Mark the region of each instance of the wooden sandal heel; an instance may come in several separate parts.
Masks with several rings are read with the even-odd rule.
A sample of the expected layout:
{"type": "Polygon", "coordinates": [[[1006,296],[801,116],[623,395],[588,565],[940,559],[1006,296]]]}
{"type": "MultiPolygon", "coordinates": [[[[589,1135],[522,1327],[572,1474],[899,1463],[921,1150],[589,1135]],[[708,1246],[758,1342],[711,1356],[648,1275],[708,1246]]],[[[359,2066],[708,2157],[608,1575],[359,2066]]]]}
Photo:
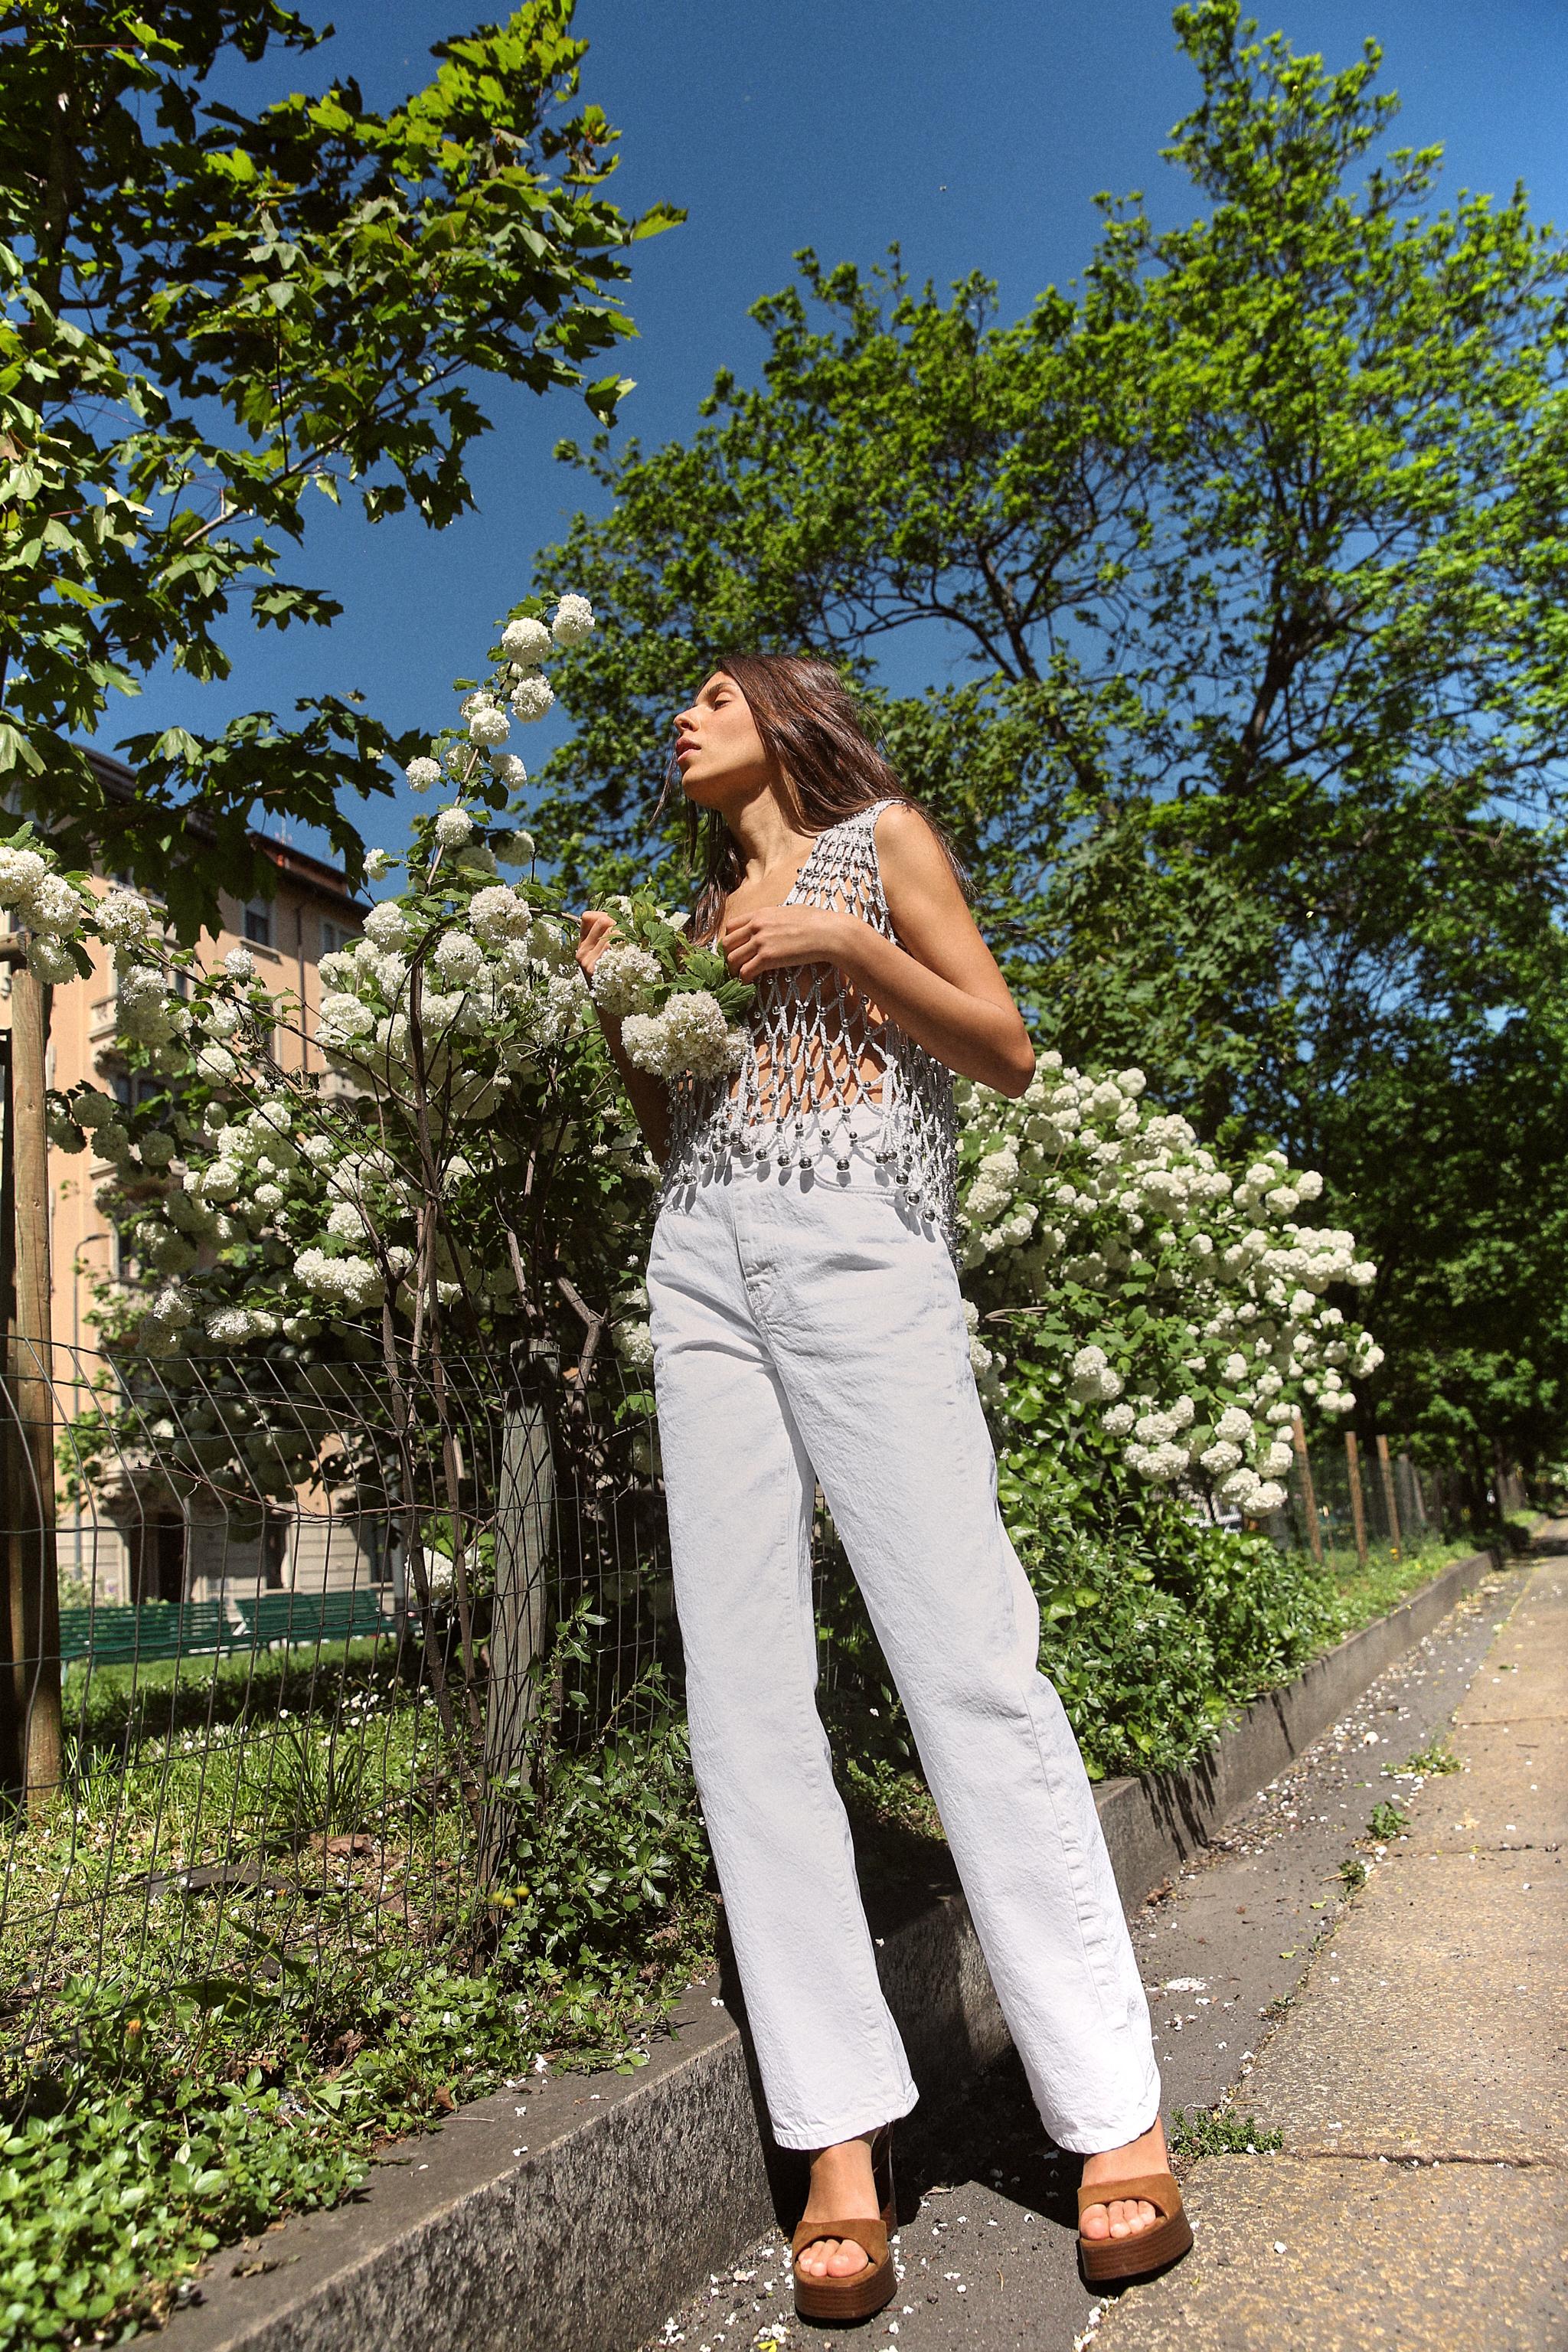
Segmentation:
{"type": "Polygon", "coordinates": [[[1167,2170],[1115,2181],[1099,2181],[1078,2189],[1079,2221],[1088,2208],[1118,2200],[1142,2200],[1155,2205],[1162,2218],[1149,2227],[1121,2238],[1085,2239],[1079,2231],[1079,2246],[1084,2276],[1090,2284],[1123,2281],[1152,2273],[1186,2254],[1194,2241],[1177,2182],[1167,2170]]]}
{"type": "Polygon", "coordinates": [[[885,2307],[896,2292],[897,2273],[890,2242],[896,2227],[891,2151],[891,2126],[882,2126],[871,2142],[875,2188],[881,2209],[877,2221],[861,2218],[801,2222],[794,2233],[791,2245],[795,2309],[799,2317],[833,2325],[868,2318],[885,2307]],[[830,2238],[859,2244],[868,2256],[867,2267],[844,2277],[808,2278],[800,2272],[799,2257],[808,2245],[830,2238]]]}

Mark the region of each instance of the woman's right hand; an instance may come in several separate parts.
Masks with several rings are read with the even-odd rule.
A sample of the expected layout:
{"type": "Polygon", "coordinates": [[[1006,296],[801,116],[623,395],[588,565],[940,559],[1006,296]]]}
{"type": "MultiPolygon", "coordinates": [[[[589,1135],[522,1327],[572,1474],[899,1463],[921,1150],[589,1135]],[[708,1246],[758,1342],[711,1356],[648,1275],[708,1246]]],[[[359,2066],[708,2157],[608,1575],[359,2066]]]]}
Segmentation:
{"type": "Polygon", "coordinates": [[[586,910],[580,917],[580,939],[575,952],[575,960],[586,981],[591,982],[597,961],[605,947],[617,933],[618,927],[613,916],[601,910],[586,910]]]}

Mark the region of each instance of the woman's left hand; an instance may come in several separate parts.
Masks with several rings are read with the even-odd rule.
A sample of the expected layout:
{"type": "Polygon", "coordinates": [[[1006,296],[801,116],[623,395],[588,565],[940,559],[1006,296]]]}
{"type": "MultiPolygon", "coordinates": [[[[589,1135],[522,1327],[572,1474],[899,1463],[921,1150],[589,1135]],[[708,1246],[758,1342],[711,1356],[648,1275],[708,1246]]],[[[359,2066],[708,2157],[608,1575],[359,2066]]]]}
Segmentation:
{"type": "Polygon", "coordinates": [[[727,923],[721,944],[731,971],[737,978],[750,982],[769,971],[810,962],[828,962],[847,970],[858,935],[867,928],[852,916],[801,906],[775,906],[741,914],[727,923]]]}

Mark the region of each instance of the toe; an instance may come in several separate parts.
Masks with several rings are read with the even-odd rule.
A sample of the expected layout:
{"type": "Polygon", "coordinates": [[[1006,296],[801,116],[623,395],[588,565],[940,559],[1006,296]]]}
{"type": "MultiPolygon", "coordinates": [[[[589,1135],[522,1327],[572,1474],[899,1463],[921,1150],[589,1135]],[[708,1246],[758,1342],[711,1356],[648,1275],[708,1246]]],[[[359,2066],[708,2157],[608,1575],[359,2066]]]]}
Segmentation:
{"type": "Polygon", "coordinates": [[[1102,2240],[1110,2233],[1110,2219],[1107,2208],[1102,2204],[1095,2204],[1085,2209],[1080,2218],[1080,2232],[1088,2240],[1102,2240]]]}
{"type": "Polygon", "coordinates": [[[838,2242],[830,2265],[833,2274],[837,2276],[847,2276],[865,2267],[868,2259],[864,2250],[854,2241],[843,2241],[838,2242]]]}

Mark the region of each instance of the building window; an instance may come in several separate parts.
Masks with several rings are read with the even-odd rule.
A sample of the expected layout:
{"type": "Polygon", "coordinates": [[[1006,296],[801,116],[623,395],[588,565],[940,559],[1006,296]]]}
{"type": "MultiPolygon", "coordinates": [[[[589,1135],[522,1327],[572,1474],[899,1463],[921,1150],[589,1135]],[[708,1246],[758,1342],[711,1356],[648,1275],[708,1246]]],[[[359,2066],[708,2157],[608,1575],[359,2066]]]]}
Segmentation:
{"type": "Polygon", "coordinates": [[[349,948],[361,935],[358,927],[323,918],[321,924],[321,955],[342,951],[349,948]]]}
{"type": "Polygon", "coordinates": [[[272,908],[269,901],[257,899],[247,903],[244,911],[244,937],[248,943],[270,947],[272,943],[272,908]]]}

